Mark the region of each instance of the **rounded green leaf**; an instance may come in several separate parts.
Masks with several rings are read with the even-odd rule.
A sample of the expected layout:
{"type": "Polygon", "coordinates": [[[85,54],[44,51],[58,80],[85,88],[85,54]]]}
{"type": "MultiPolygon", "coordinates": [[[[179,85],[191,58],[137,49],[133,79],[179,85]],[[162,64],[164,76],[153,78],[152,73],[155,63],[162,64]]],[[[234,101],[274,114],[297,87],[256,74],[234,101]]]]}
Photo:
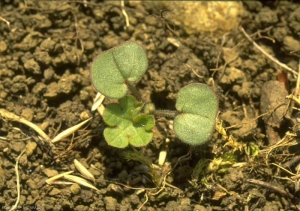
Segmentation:
{"type": "Polygon", "coordinates": [[[119,99],[119,103],[113,103],[108,105],[105,110],[103,116],[104,121],[109,127],[104,130],[104,136],[109,145],[120,148],[124,148],[130,144],[134,146],[139,147],[147,145],[152,139],[153,134],[152,129],[155,123],[154,117],[149,115],[143,114],[139,114],[143,107],[143,104],[136,101],[134,97],[129,95],[119,99]]]}
{"type": "Polygon", "coordinates": [[[127,81],[134,82],[140,79],[147,69],[148,63],[147,55],[141,46],[133,42],[129,41],[117,47],[111,49],[99,55],[95,60],[92,65],[91,70],[91,80],[94,86],[99,92],[108,97],[113,98],[121,98],[126,95],[128,89],[126,83],[127,81]]]}
{"type": "Polygon", "coordinates": [[[214,129],[215,124],[215,120],[218,110],[218,101],[215,94],[207,85],[203,84],[191,84],[186,86],[179,91],[176,103],[176,108],[180,113],[174,120],[174,130],[179,139],[180,139],[186,143],[193,145],[198,145],[206,143],[210,137],[214,129]]]}
{"type": "Polygon", "coordinates": [[[154,126],[155,125],[155,121],[153,117],[149,115],[145,114],[142,114],[137,116],[133,119],[133,123],[134,127],[138,128],[139,127],[143,127],[146,131],[150,131],[154,126]],[[152,118],[149,118],[150,117],[152,118]]]}

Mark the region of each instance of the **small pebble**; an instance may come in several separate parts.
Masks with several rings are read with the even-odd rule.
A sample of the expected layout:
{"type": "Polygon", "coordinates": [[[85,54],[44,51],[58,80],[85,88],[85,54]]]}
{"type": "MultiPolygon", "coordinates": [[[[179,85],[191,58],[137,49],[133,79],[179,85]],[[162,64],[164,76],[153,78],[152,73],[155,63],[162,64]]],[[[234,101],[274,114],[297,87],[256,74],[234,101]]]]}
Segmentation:
{"type": "Polygon", "coordinates": [[[72,194],[76,195],[80,193],[81,192],[81,188],[79,184],[75,183],[74,184],[70,186],[70,191],[71,189],[72,194]]]}
{"type": "Polygon", "coordinates": [[[4,41],[0,41],[0,53],[2,53],[6,51],[7,49],[7,45],[4,41]]]}
{"type": "Polygon", "coordinates": [[[56,170],[48,169],[44,169],[43,172],[46,176],[50,178],[51,177],[56,176],[54,175],[58,175],[58,172],[56,170]]]}

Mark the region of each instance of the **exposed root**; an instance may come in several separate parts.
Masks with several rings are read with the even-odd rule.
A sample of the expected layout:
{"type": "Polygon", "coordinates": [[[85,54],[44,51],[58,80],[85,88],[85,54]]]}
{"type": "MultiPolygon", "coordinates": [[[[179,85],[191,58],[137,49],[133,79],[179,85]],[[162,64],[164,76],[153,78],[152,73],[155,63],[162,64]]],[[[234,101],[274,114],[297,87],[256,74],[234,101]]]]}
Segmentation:
{"type": "Polygon", "coordinates": [[[17,209],[20,199],[20,181],[18,168],[19,160],[23,154],[27,149],[27,145],[25,148],[20,154],[17,158],[16,160],[15,169],[16,174],[17,188],[17,199],[15,203],[11,208],[10,211],[17,209]]]}
{"type": "Polygon", "coordinates": [[[296,136],[297,135],[289,132],[286,132],[285,136],[279,141],[276,144],[272,145],[265,149],[260,151],[260,154],[266,153],[265,159],[266,163],[266,165],[270,165],[269,164],[268,162],[270,153],[276,149],[282,147],[286,147],[293,146],[298,144],[297,140],[295,138],[296,136]]]}
{"type": "Polygon", "coordinates": [[[0,20],[4,22],[9,26],[10,26],[10,22],[8,21],[4,18],[0,16],[0,20]]]}
{"type": "Polygon", "coordinates": [[[129,18],[125,9],[125,4],[124,0],[121,0],[121,10],[123,15],[125,19],[126,27],[128,28],[130,25],[129,18]]]}

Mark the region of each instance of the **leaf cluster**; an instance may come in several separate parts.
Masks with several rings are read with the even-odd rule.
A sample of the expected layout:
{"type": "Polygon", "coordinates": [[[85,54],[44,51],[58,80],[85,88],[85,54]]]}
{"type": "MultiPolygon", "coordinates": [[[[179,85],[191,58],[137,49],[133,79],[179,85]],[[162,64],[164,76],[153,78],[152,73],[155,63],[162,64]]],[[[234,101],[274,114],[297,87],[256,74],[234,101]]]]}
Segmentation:
{"type": "MultiPolygon", "coordinates": [[[[108,97],[119,99],[119,102],[108,105],[104,111],[103,118],[108,127],[104,131],[104,135],[108,143],[112,146],[123,148],[130,144],[137,147],[143,146],[149,143],[152,139],[153,134],[151,129],[155,126],[155,121],[153,116],[145,112],[149,108],[144,108],[144,104],[137,101],[132,95],[126,95],[129,88],[135,96],[138,92],[131,83],[140,79],[147,69],[148,63],[147,55],[141,46],[130,41],[111,49],[99,55],[92,65],[91,74],[91,79],[93,84],[98,91],[108,97]]],[[[207,85],[196,83],[185,86],[179,91],[176,103],[176,108],[177,112],[173,112],[175,116],[174,123],[174,130],[179,139],[190,145],[198,145],[206,143],[209,139],[214,129],[216,116],[218,109],[218,101],[215,94],[207,85]]]]}
{"type": "Polygon", "coordinates": [[[130,144],[134,146],[139,147],[147,145],[152,139],[153,133],[151,131],[155,123],[154,117],[153,116],[140,113],[143,108],[143,103],[137,102],[133,96],[129,95],[119,99],[119,103],[113,103],[108,105],[103,115],[103,118],[105,122],[109,127],[104,130],[104,135],[109,145],[116,147],[123,148],[130,144]]]}

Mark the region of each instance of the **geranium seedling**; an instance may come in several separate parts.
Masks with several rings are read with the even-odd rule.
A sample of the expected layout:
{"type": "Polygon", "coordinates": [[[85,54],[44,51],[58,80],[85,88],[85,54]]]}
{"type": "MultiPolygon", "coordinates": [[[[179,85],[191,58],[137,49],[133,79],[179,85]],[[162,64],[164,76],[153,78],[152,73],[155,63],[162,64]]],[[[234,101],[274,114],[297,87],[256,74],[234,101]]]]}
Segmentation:
{"type": "Polygon", "coordinates": [[[175,117],[174,122],[174,130],[179,139],[188,144],[193,145],[200,145],[206,143],[209,139],[214,129],[216,116],[218,111],[218,101],[214,93],[207,85],[203,84],[191,84],[184,87],[179,91],[176,103],[176,109],[181,113],[175,117]]]}
{"type": "Polygon", "coordinates": [[[129,41],[121,45],[111,49],[103,53],[96,58],[92,65],[91,72],[91,80],[93,84],[97,91],[108,97],[117,99],[121,98],[125,96],[128,90],[128,83],[135,82],[141,78],[147,69],[148,63],[147,55],[141,46],[133,42],[129,41]]]}
{"type": "Polygon", "coordinates": [[[124,148],[130,144],[137,147],[145,146],[151,141],[153,136],[152,129],[155,124],[154,117],[147,113],[148,112],[158,116],[163,115],[174,118],[174,130],[179,139],[188,144],[193,145],[200,145],[206,143],[209,139],[214,129],[216,116],[218,109],[218,101],[213,91],[206,84],[191,84],[182,88],[179,92],[176,104],[177,111],[155,110],[154,106],[150,111],[144,107],[144,104],[136,100],[142,101],[140,95],[131,82],[135,82],[141,78],[147,69],[148,62],[146,53],[141,46],[133,42],[128,41],[99,55],[92,65],[91,72],[91,79],[94,86],[99,92],[108,97],[119,99],[119,103],[108,104],[103,114],[103,118],[108,127],[104,131],[105,138],[109,145],[120,148],[124,148]],[[129,88],[134,96],[126,95],[129,88]]]}
{"type": "Polygon", "coordinates": [[[120,148],[126,147],[130,144],[136,147],[146,146],[152,139],[153,136],[152,129],[155,123],[154,117],[150,115],[144,114],[140,114],[140,112],[143,108],[143,103],[137,102],[133,96],[129,95],[119,99],[119,103],[113,103],[108,105],[105,110],[103,116],[103,120],[109,127],[104,129],[104,136],[108,144],[115,147],[120,148]]]}

